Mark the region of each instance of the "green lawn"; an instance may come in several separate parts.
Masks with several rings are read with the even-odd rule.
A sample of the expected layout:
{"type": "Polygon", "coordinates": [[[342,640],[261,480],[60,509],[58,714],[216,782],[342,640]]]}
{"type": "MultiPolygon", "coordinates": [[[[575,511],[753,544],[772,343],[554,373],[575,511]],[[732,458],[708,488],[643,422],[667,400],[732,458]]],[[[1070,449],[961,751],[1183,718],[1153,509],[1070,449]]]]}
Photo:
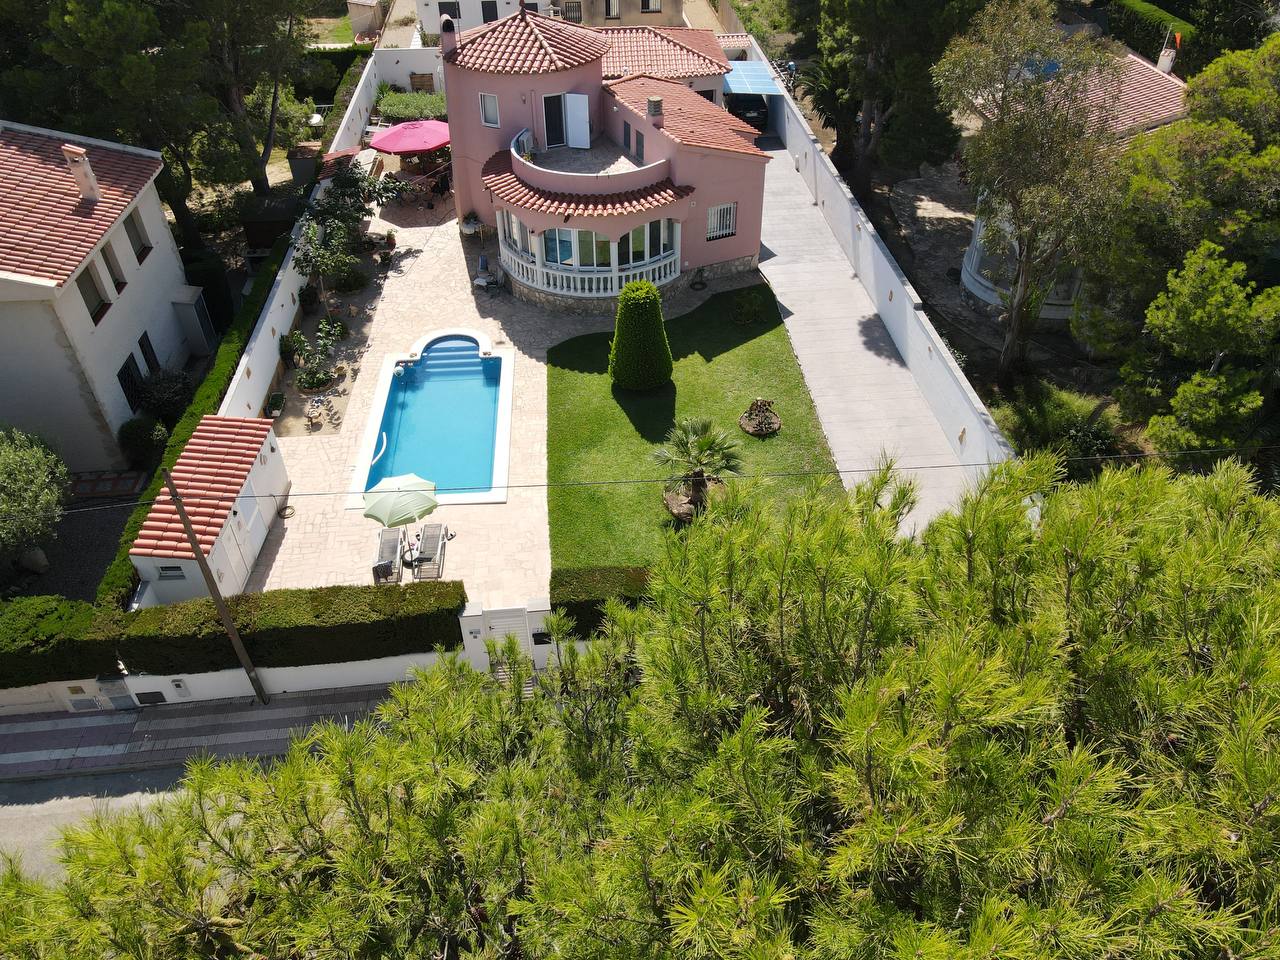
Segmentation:
{"type": "MultiPolygon", "coordinates": [[[[675,364],[673,386],[648,394],[613,393],[607,371],[610,334],[591,334],[566,341],[548,351],[548,458],[550,529],[553,567],[648,564],[658,556],[667,522],[660,483],[556,487],[558,483],[662,477],[650,456],[677,419],[702,414],[740,438],[745,475],[835,469],[772,293],[763,286],[716,295],[693,312],[666,322],[675,364]],[[738,429],[737,420],[757,395],[773,400],[784,425],[772,438],[754,439],[738,429]],[[742,306],[751,300],[768,308],[754,321],[740,324],[735,318],[753,313],[742,306]]],[[[774,478],[763,484],[768,493],[786,496],[804,489],[807,479],[774,478]]]]}
{"type": "Polygon", "coordinates": [[[349,18],[344,15],[337,17],[328,17],[314,18],[308,21],[315,36],[316,43],[351,44],[354,40],[354,34],[349,18]]]}

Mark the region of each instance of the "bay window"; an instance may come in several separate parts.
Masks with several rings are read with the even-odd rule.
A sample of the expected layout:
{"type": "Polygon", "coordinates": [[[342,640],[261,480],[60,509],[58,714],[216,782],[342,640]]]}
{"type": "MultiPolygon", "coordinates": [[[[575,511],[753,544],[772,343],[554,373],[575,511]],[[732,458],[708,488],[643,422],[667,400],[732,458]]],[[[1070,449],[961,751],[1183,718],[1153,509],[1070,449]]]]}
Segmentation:
{"type": "Polygon", "coordinates": [[[638,265],[670,253],[674,248],[674,222],[668,217],[633,229],[619,239],[619,258],[621,266],[638,265]]]}
{"type": "MultiPolygon", "coordinates": [[[[528,261],[534,260],[534,252],[540,249],[545,266],[558,269],[567,268],[583,272],[608,272],[614,268],[610,236],[596,231],[558,227],[547,228],[540,236],[532,236],[527,226],[511,210],[499,209],[498,214],[503,246],[528,261]]],[[[668,217],[635,227],[617,240],[618,259],[616,267],[638,266],[671,254],[675,248],[675,222],[668,217]]]]}

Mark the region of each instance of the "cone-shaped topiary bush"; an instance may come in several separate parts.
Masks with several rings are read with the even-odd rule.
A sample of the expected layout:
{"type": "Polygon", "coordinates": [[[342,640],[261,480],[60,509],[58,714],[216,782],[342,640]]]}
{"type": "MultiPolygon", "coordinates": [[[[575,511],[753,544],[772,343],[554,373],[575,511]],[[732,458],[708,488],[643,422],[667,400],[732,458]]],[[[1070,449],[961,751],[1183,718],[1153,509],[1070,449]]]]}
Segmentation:
{"type": "Polygon", "coordinates": [[[609,370],[611,381],[617,387],[632,390],[649,390],[671,381],[673,361],[665,329],[660,295],[656,286],[648,281],[633,281],[624,286],[619,296],[614,335],[610,351],[609,370]]]}

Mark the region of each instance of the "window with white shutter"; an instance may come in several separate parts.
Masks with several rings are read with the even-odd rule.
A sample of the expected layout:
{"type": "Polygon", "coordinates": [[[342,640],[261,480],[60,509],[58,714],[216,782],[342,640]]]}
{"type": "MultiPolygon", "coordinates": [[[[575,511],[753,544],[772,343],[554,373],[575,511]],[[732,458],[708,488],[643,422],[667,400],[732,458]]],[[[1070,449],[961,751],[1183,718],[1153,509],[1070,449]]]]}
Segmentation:
{"type": "Polygon", "coordinates": [[[732,202],[711,206],[708,211],[707,241],[730,237],[736,235],[736,224],[737,202],[732,202]]]}

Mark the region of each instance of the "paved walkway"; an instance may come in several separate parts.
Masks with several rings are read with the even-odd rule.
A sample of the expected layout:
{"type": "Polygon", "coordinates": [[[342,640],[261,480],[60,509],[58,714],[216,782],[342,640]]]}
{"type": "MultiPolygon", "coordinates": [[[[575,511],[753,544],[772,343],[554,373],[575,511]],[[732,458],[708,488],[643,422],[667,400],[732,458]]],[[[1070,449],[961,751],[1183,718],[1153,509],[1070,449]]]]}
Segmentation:
{"type": "Polygon", "coordinates": [[[173,765],[198,754],[221,756],[275,756],[284,752],[295,732],[324,720],[355,721],[369,712],[386,696],[386,686],[365,686],[275,695],[266,706],[250,698],[165,704],[138,710],[81,714],[53,713],[0,717],[0,781],[137,769],[173,765]]]}
{"type": "MultiPolygon", "coordinates": [[[[920,502],[912,518],[920,524],[955,504],[965,484],[965,473],[943,431],[880,320],[867,291],[862,286],[785,149],[775,149],[767,168],[760,268],[778,297],[790,338],[838,468],[843,471],[872,470],[884,454],[894,457],[903,472],[916,477],[920,502]]],[[[854,486],[866,474],[851,472],[841,475],[846,487],[854,486]]]]}

